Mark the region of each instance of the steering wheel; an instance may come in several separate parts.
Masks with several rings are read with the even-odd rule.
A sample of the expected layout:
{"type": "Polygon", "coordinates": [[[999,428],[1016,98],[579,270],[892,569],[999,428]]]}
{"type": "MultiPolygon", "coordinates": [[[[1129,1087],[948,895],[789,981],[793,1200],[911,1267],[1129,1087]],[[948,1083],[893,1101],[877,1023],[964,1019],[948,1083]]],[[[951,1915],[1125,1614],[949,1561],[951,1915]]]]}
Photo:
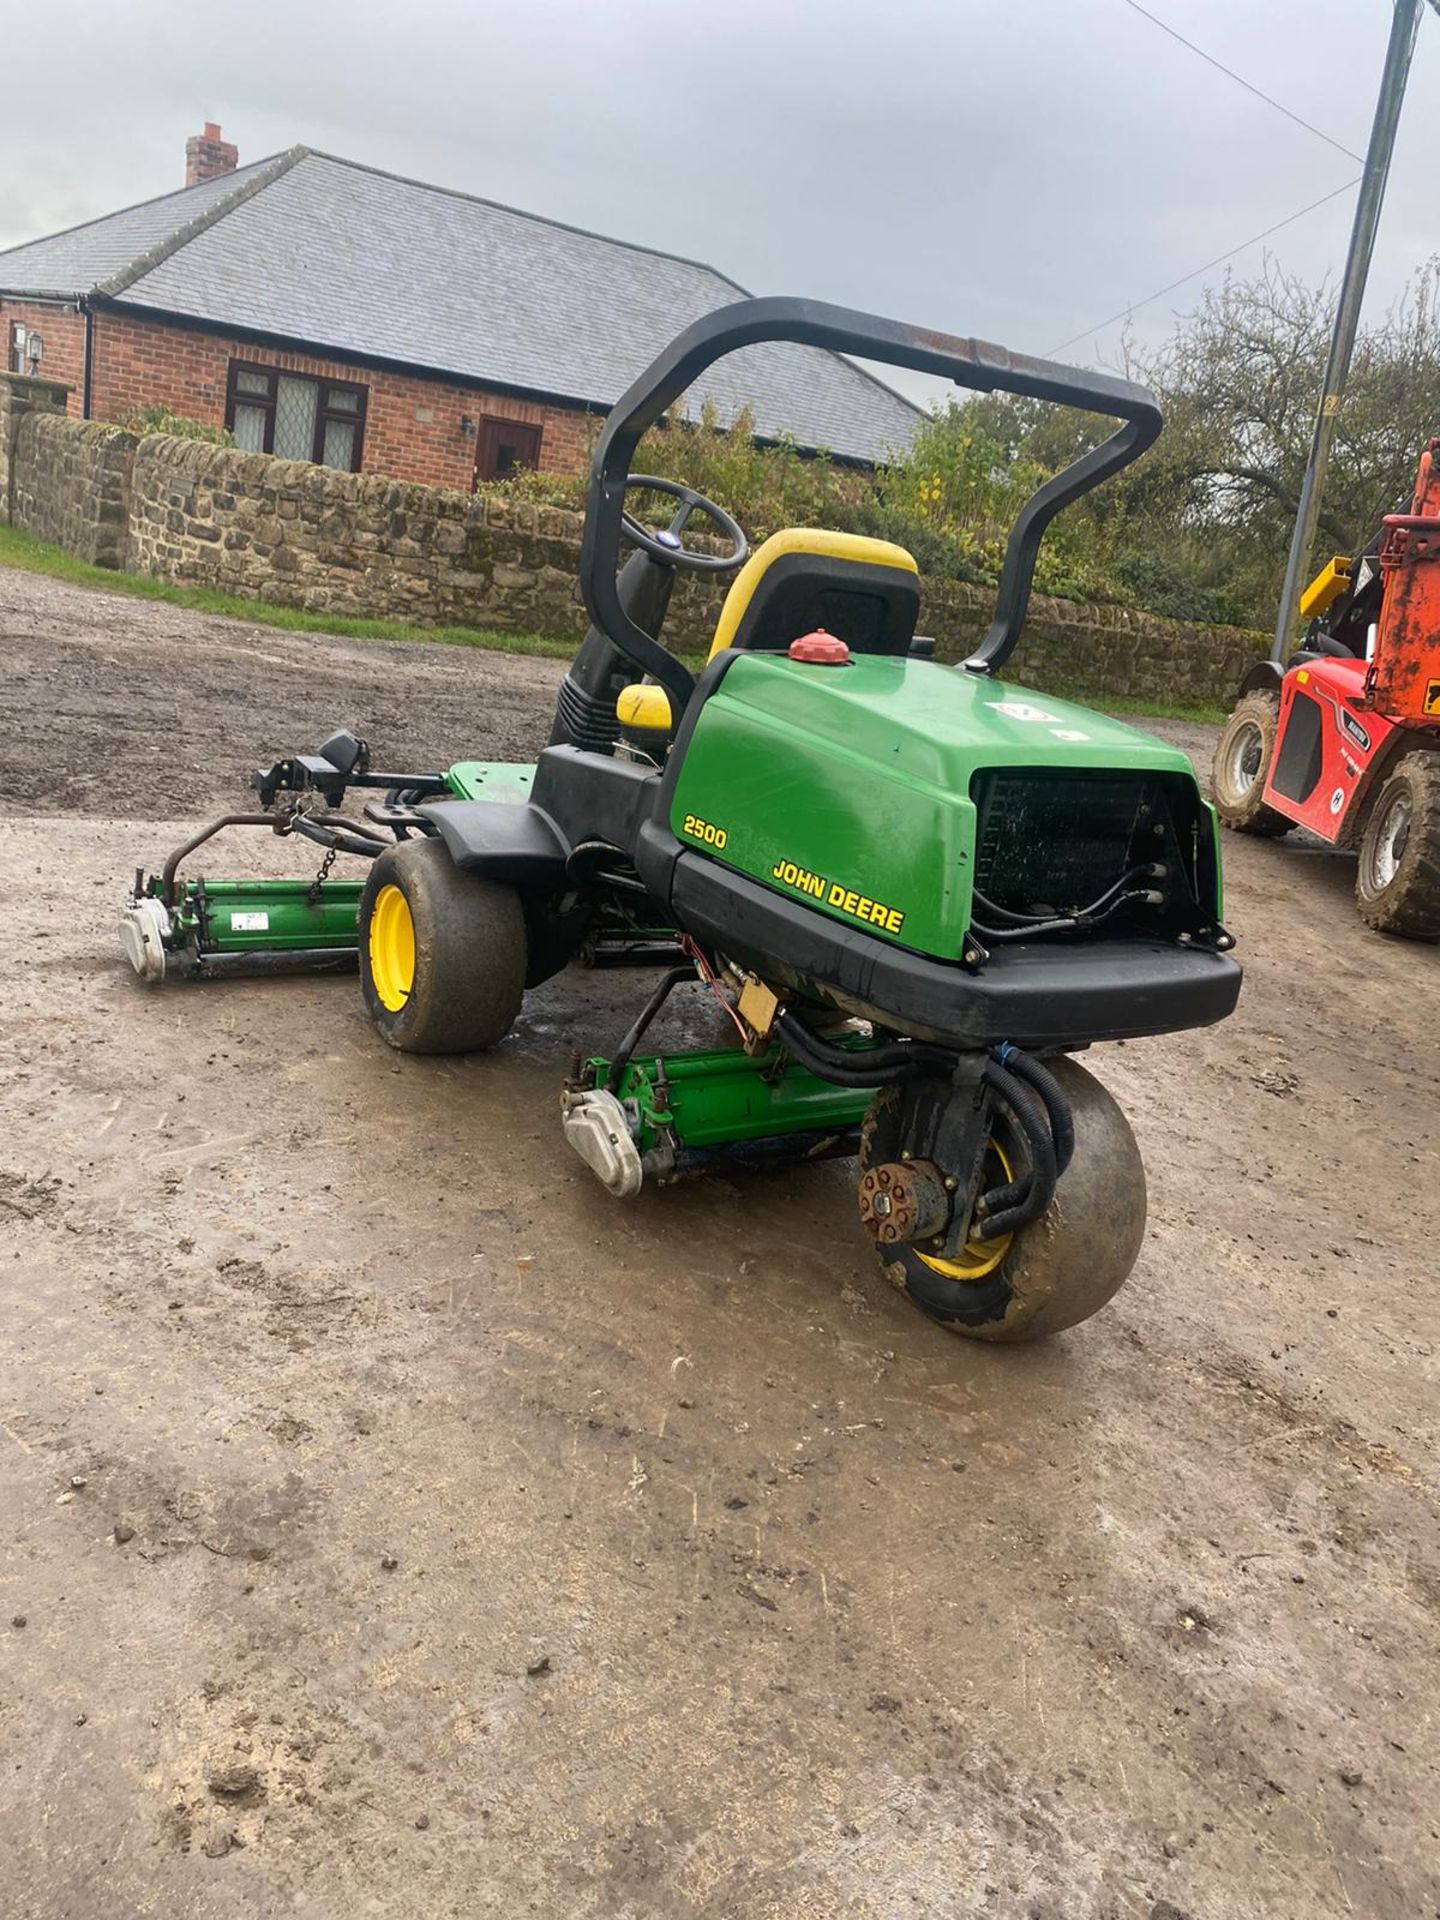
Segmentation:
{"type": "Polygon", "coordinates": [[[626,491],[634,489],[660,493],[676,499],[680,504],[668,527],[658,531],[646,527],[628,512],[622,512],[621,526],[626,537],[636,546],[658,561],[678,569],[704,573],[721,573],[742,564],[749,554],[749,542],[737,522],[717,504],[687,486],[665,478],[632,474],[625,479],[626,491]],[[698,511],[711,520],[731,543],[731,551],[716,555],[701,553],[685,547],[681,535],[692,513],[698,511]]]}

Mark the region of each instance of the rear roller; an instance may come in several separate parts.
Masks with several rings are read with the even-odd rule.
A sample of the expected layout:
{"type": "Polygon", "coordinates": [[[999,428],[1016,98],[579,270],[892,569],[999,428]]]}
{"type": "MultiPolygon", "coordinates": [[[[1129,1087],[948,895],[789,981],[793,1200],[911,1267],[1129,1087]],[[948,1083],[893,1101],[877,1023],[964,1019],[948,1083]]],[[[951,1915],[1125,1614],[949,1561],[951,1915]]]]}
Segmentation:
{"type": "Polygon", "coordinates": [[[449,1054],[483,1050],[497,1044],[512,1026],[521,1006],[526,972],[526,934],[520,899],[514,890],[458,868],[441,840],[424,838],[394,846],[375,859],[360,902],[358,932],[362,993],[373,1023],[390,1046],[407,1053],[449,1054]]]}
{"type": "MultiPolygon", "coordinates": [[[[916,1152],[916,1142],[906,1137],[905,1103],[898,1085],[883,1089],[870,1108],[861,1137],[861,1209],[886,1276],[926,1314],[957,1334],[1000,1343],[1041,1338],[1081,1322],[1103,1308],[1127,1278],[1141,1249],[1147,1215],[1143,1165],[1128,1122],[1106,1089],[1071,1058],[1047,1061],[1073,1125],[1073,1149],[1055,1179],[1052,1198],[1036,1218],[1010,1229],[1002,1202],[1023,1187],[1032,1170],[1031,1134],[1002,1101],[993,1101],[975,1189],[998,1195],[996,1212],[973,1221],[962,1244],[942,1254],[934,1250],[953,1205],[953,1180],[916,1152]],[[899,1221],[904,1238],[886,1240],[876,1225],[877,1204],[885,1222],[899,1221]]],[[[1055,1133],[1062,1163],[1070,1144],[1055,1133]]],[[[1009,1209],[1008,1218],[1023,1214],[1023,1205],[1009,1209]]]]}

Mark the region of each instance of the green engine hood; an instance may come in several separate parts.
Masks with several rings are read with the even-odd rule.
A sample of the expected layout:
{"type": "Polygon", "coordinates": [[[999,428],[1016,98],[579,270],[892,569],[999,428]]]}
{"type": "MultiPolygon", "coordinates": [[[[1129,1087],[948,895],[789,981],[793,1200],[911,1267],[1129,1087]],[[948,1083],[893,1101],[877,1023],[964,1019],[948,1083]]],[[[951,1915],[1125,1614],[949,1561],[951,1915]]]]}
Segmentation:
{"type": "Polygon", "coordinates": [[[836,919],[917,951],[955,959],[963,951],[976,857],[977,812],[971,784],[985,770],[1159,774],[1178,779],[1195,795],[1194,773],[1183,753],[1136,729],[1048,695],[922,660],[857,655],[847,667],[808,665],[771,654],[739,655],[700,711],[675,784],[669,824],[681,842],[836,919]]]}

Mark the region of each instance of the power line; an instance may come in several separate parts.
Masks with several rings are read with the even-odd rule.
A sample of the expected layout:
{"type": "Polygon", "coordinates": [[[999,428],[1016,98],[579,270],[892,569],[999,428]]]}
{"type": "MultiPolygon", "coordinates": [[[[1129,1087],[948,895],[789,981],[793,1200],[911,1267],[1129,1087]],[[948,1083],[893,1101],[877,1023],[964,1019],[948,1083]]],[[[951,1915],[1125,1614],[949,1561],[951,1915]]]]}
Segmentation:
{"type": "MultiPolygon", "coordinates": [[[[1126,5],[1220,72],[1294,123],[1353,160],[1362,163],[1362,157],[1267,94],[1183,35],[1136,0],[1123,0],[1126,5]]],[[[1431,0],[1431,4],[1440,8],[1436,0],[1431,0]]]]}
{"type": "Polygon", "coordinates": [[[1233,258],[1240,253],[1268,238],[1358,185],[1357,176],[1277,223],[1140,300],[1129,304],[1095,326],[1085,329],[1048,351],[1046,357],[1051,358],[1080,341],[1088,338],[1233,258]]]}

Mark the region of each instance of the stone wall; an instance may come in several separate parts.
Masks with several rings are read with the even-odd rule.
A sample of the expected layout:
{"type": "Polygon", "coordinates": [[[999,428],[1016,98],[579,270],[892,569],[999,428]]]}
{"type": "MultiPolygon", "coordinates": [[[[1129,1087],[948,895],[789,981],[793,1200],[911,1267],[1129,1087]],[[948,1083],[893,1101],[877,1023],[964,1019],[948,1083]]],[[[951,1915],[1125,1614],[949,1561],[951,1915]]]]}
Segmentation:
{"type": "MultiPolygon", "coordinates": [[[[1231,706],[1244,671],[1269,652],[1269,637],[1240,629],[1198,626],[1111,605],[1077,603],[1032,593],[1022,639],[1006,669],[1007,677],[1053,693],[1080,699],[1111,695],[1161,704],[1231,706]]],[[[963,659],[978,646],[991,620],[993,592],[959,583],[942,581],[924,589],[920,627],[938,636],[937,656],[948,661],[963,659]]]]}
{"type": "Polygon", "coordinates": [[[0,517],[12,520],[16,474],[13,453],[21,422],[27,415],[37,411],[49,414],[64,414],[70,390],[63,382],[19,375],[0,370],[0,517]]]}
{"type": "Polygon", "coordinates": [[[130,469],[138,442],[135,435],[116,427],[73,421],[54,413],[32,412],[18,426],[12,449],[11,524],[58,545],[91,564],[112,569],[124,569],[128,557],[130,469]]]}
{"type": "Polygon", "coordinates": [[[579,517],[572,513],[332,470],[209,445],[149,436],[137,448],[130,493],[131,566],[136,571],[318,612],[431,626],[485,627],[566,635],[584,630],[576,589],[579,517]]]}
{"type": "MultiPolygon", "coordinates": [[[[581,516],[559,509],[345,473],[191,441],[148,437],[32,415],[15,436],[16,520],[78,552],[123,519],[126,565],[136,572],[323,614],[389,620],[417,625],[527,631],[578,639],[586,624],[576,585],[581,516]]],[[[1108,695],[1174,703],[1228,705],[1244,669],[1267,651],[1264,637],[1234,630],[1198,628],[1119,608],[1079,605],[1035,595],[1010,676],[1047,691],[1102,700],[1108,695]]],[[[920,630],[936,635],[941,660],[956,661],[974,649],[988,624],[993,596],[983,589],[941,581],[925,589],[920,630]]],[[[690,575],[678,583],[666,632],[673,646],[693,652],[707,648],[728,582],[690,575]]]]}

